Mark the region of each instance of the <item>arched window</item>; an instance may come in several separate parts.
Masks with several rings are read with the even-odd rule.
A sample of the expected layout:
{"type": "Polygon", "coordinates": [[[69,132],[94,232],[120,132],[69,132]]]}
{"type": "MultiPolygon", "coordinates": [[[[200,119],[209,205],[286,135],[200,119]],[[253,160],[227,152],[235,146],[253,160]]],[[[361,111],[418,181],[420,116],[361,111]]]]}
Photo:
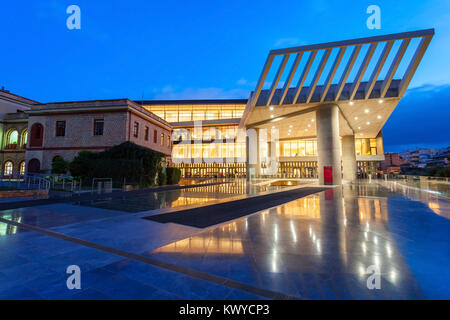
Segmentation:
{"type": "Polygon", "coordinates": [[[40,161],[38,159],[34,158],[28,162],[28,172],[30,173],[34,173],[39,172],[40,168],[40,161]]]}
{"type": "Polygon", "coordinates": [[[7,140],[7,146],[5,146],[9,149],[13,149],[17,147],[18,141],[18,131],[14,129],[9,131],[8,130],[6,142],[7,140]]]}
{"type": "Polygon", "coordinates": [[[28,129],[26,129],[22,131],[21,138],[21,146],[22,148],[26,148],[28,135],[28,129]]]}
{"type": "Polygon", "coordinates": [[[43,138],[43,126],[39,123],[34,123],[31,128],[30,145],[32,147],[42,146],[43,138]]]}
{"type": "Polygon", "coordinates": [[[8,176],[11,175],[12,175],[13,169],[13,163],[10,161],[6,161],[4,165],[4,175],[8,176]]]}
{"type": "Polygon", "coordinates": [[[19,173],[20,175],[24,175],[25,173],[25,165],[26,165],[25,161],[22,161],[19,165],[19,173]]]}

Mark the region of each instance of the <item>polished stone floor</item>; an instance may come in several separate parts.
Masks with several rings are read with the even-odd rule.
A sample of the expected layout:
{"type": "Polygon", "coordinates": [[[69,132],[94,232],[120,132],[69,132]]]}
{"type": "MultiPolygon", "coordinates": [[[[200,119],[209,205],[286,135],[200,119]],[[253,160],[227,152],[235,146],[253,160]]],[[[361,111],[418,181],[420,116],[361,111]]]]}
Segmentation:
{"type": "MultiPolygon", "coordinates": [[[[163,224],[143,219],[144,216],[181,209],[184,206],[139,212],[124,211],[71,204],[58,204],[10,210],[0,212],[0,299],[260,299],[273,298],[328,299],[450,299],[450,205],[448,198],[424,191],[404,189],[392,183],[374,180],[327,190],[231,221],[204,229],[189,227],[171,223],[163,224]],[[75,264],[81,267],[82,290],[68,290],[66,286],[66,266],[75,264]],[[368,268],[372,266],[380,270],[380,289],[367,289],[368,268]]],[[[197,204],[190,202],[182,205],[189,207],[197,204]]]]}

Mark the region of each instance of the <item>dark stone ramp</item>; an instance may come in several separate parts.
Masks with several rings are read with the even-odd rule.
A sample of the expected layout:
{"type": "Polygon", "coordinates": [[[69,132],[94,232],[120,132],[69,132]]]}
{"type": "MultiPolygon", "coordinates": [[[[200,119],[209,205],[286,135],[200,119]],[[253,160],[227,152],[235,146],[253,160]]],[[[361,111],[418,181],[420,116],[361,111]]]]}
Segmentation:
{"type": "Polygon", "coordinates": [[[144,217],[146,219],[162,223],[167,223],[171,222],[194,227],[204,228],[231,220],[259,211],[283,204],[306,196],[312,194],[329,189],[324,187],[306,187],[274,193],[268,194],[216,204],[168,213],[144,217]]]}

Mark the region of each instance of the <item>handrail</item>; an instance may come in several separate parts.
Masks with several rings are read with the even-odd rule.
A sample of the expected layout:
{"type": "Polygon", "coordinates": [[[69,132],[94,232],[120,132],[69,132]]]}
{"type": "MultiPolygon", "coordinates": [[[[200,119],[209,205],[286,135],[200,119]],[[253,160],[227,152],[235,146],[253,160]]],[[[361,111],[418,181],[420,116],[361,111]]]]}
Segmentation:
{"type": "Polygon", "coordinates": [[[0,170],[0,185],[6,185],[11,187],[15,187],[18,189],[30,189],[45,190],[49,190],[51,185],[50,180],[40,176],[25,174],[21,172],[17,171],[12,171],[0,170]]]}
{"type": "Polygon", "coordinates": [[[63,191],[78,192],[79,194],[81,187],[81,180],[73,177],[62,174],[58,174],[34,173],[29,173],[30,175],[37,176],[47,179],[50,181],[52,190],[53,189],[62,189],[63,191]]]}

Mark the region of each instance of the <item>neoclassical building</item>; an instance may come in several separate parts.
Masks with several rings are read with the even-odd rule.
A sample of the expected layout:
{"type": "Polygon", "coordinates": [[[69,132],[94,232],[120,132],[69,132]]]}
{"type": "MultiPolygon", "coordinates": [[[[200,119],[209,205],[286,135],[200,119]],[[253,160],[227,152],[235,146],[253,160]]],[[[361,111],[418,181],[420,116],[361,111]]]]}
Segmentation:
{"type": "Polygon", "coordinates": [[[193,100],[155,100],[135,102],[127,99],[65,102],[44,104],[16,95],[4,90],[0,90],[1,156],[3,173],[48,170],[57,155],[69,161],[81,150],[104,150],[125,141],[131,141],[143,146],[163,152],[181,170],[184,177],[262,177],[317,178],[321,184],[340,184],[342,180],[353,180],[357,177],[375,173],[384,157],[382,128],[403,96],[434,34],[434,29],[416,31],[274,50],[270,51],[255,88],[247,99],[193,100]]]}
{"type": "Polygon", "coordinates": [[[3,175],[7,176],[14,172],[31,172],[50,171],[53,160],[58,156],[70,161],[82,150],[101,151],[126,141],[130,141],[137,144],[163,153],[170,158],[172,145],[171,140],[172,127],[169,123],[130,100],[124,99],[68,102],[43,104],[23,98],[4,90],[0,90],[0,100],[2,132],[2,144],[1,155],[3,175]]]}

